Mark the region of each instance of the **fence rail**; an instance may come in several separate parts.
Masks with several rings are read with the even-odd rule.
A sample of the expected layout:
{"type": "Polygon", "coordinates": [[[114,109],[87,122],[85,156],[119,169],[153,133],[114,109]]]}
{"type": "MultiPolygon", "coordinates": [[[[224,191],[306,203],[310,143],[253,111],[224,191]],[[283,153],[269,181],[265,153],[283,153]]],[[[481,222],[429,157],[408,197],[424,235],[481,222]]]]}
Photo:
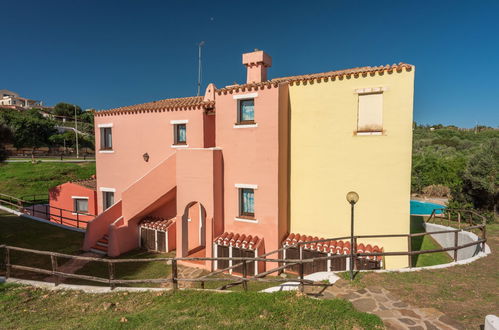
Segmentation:
{"type": "Polygon", "coordinates": [[[171,283],[174,290],[179,289],[179,282],[199,282],[203,289],[206,282],[218,281],[223,282],[231,281],[218,288],[222,290],[238,285],[242,285],[244,290],[248,290],[248,282],[252,281],[259,282],[294,282],[299,284],[299,288],[303,293],[305,285],[316,285],[316,282],[304,278],[304,265],[323,260],[331,260],[352,257],[356,258],[370,257],[407,256],[409,260],[409,267],[412,267],[412,256],[440,252],[454,251],[454,261],[457,261],[457,251],[472,246],[479,246],[484,252],[486,239],[485,223],[458,229],[409,234],[393,235],[361,235],[353,237],[354,242],[361,238],[402,237],[408,237],[408,251],[401,251],[362,253],[357,252],[354,245],[352,254],[334,254],[323,257],[303,258],[302,252],[299,259],[273,258],[268,257],[290,248],[298,248],[303,251],[305,246],[312,243],[345,239],[340,237],[310,242],[299,242],[256,257],[188,257],[119,259],[100,258],[70,255],[56,252],[37,250],[5,245],[0,245],[0,249],[5,250],[5,270],[6,278],[11,277],[12,270],[19,270],[54,276],[56,287],[65,278],[72,278],[107,284],[113,289],[120,284],[136,284],[143,283],[150,284],[171,283]],[[143,263],[146,262],[162,262],[171,266],[171,277],[148,279],[131,279],[125,280],[116,278],[115,265],[125,263],[143,263]],[[107,278],[94,276],[61,272],[58,263],[59,258],[78,260],[100,262],[107,265],[107,278]],[[187,261],[233,261],[231,266],[215,270],[208,274],[197,278],[180,278],[178,271],[178,263],[187,261]],[[411,244],[411,238],[427,235],[442,234],[444,233],[455,233],[454,246],[445,248],[426,250],[412,251],[411,244]],[[51,270],[15,264],[11,262],[11,251],[16,251],[40,255],[51,256],[51,270]],[[481,229],[484,235],[475,241],[464,244],[458,244],[457,234],[467,229],[481,229]],[[278,266],[252,276],[248,276],[248,265],[252,262],[277,263],[278,266]],[[287,269],[299,265],[298,278],[266,278],[272,274],[278,274],[287,269]],[[242,267],[241,277],[211,277],[222,273],[226,273],[238,267],[242,267]]]}
{"type": "Polygon", "coordinates": [[[34,195],[24,196],[20,198],[1,193],[0,194],[0,205],[7,207],[16,211],[28,214],[34,216],[43,216],[48,220],[63,225],[74,227],[81,229],[85,229],[88,224],[91,220],[84,220],[88,217],[93,218],[97,216],[89,213],[74,212],[74,210],[70,210],[48,205],[48,195],[34,195]],[[40,199],[41,196],[46,197],[45,199],[40,199]]]}

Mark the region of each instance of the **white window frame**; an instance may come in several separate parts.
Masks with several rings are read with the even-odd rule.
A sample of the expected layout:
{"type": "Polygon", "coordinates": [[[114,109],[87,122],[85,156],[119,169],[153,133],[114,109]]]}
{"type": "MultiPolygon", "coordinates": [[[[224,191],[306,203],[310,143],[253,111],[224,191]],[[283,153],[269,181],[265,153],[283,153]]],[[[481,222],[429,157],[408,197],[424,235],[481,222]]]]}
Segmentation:
{"type": "Polygon", "coordinates": [[[246,100],[254,100],[258,97],[258,93],[254,91],[254,93],[241,94],[237,95],[233,95],[233,99],[237,101],[237,103],[236,124],[233,125],[233,128],[254,128],[258,127],[258,123],[248,124],[238,124],[240,121],[240,109],[241,101],[246,100]]]}
{"type": "Polygon", "coordinates": [[[236,182],[235,187],[237,190],[237,194],[238,212],[238,216],[235,217],[234,220],[239,222],[254,223],[258,223],[258,219],[256,219],[256,212],[254,210],[255,218],[255,219],[251,219],[241,218],[239,214],[240,214],[241,210],[240,211],[241,195],[241,190],[244,189],[251,189],[255,191],[258,189],[258,185],[254,184],[243,184],[237,183],[236,182]]]}
{"type": "Polygon", "coordinates": [[[80,214],[88,213],[89,211],[89,207],[88,200],[89,202],[89,197],[81,196],[71,196],[71,197],[73,201],[73,211],[72,213],[73,215],[80,214]],[[85,212],[81,212],[76,210],[76,201],[74,200],[87,200],[87,211],[85,212]]]}

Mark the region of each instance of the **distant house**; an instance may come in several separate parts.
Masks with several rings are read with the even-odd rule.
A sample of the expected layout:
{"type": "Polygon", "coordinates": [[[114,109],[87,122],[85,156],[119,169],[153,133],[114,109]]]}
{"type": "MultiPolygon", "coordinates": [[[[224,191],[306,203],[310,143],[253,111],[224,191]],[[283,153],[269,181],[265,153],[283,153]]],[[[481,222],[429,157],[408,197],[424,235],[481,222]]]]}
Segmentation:
{"type": "Polygon", "coordinates": [[[67,182],[52,188],[49,191],[50,220],[55,222],[74,227],[82,228],[86,228],[86,222],[92,220],[97,212],[97,202],[96,181],[95,177],[89,179],[67,182]],[[86,221],[81,224],[80,221],[86,221]]]}
{"type": "Polygon", "coordinates": [[[0,90],[0,106],[6,106],[10,108],[25,109],[29,109],[34,108],[43,107],[42,102],[40,101],[30,99],[22,97],[17,93],[4,89],[0,90]]]}

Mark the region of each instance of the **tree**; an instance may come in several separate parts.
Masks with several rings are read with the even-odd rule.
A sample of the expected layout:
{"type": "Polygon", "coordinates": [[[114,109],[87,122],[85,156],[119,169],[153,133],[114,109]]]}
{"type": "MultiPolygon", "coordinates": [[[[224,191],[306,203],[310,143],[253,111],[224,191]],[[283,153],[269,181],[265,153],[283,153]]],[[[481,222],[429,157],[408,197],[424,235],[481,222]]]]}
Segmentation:
{"type": "Polygon", "coordinates": [[[13,138],[14,144],[17,148],[28,147],[35,149],[49,144],[49,137],[56,132],[55,130],[54,123],[50,120],[33,116],[28,113],[17,113],[12,116],[8,124],[13,133],[13,138]]]}
{"type": "Polygon", "coordinates": [[[497,212],[497,207],[499,200],[499,139],[493,139],[484,145],[469,161],[463,175],[463,186],[462,191],[464,195],[469,197],[475,208],[484,209],[497,212]]]}
{"type": "Polygon", "coordinates": [[[1,121],[0,124],[0,162],[3,162],[7,157],[7,152],[5,149],[5,144],[11,141],[12,137],[12,133],[9,127],[3,123],[1,121]]]}
{"type": "Polygon", "coordinates": [[[60,116],[69,117],[74,119],[75,111],[75,106],[76,108],[76,112],[78,117],[82,114],[82,110],[79,106],[67,103],[61,102],[54,106],[54,108],[52,111],[55,115],[60,116]]]}

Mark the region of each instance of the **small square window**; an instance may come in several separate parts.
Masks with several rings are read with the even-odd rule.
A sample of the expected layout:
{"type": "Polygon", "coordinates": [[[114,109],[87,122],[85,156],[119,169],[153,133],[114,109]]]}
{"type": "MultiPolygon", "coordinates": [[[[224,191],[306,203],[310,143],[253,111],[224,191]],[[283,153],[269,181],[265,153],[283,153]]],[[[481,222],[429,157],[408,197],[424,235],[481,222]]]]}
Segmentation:
{"type": "Polygon", "coordinates": [[[240,188],[239,191],[240,216],[243,217],[254,218],[255,215],[254,210],[254,189],[244,188],[240,188]]]}
{"type": "Polygon", "coordinates": [[[75,198],[74,201],[74,213],[88,213],[88,199],[79,198],[75,198]]]}
{"type": "Polygon", "coordinates": [[[100,134],[101,140],[100,144],[101,146],[101,150],[112,150],[112,130],[110,127],[106,127],[104,128],[100,128],[100,134]]]}
{"type": "Polygon", "coordinates": [[[175,124],[174,127],[174,144],[177,145],[181,145],[186,144],[186,124],[175,124]]]}
{"type": "Polygon", "coordinates": [[[104,210],[108,209],[110,207],[114,204],[114,192],[110,192],[106,191],[104,192],[103,193],[103,204],[104,210]]]}
{"type": "Polygon", "coordinates": [[[358,104],[357,132],[358,133],[374,133],[383,131],[382,113],[383,107],[383,93],[370,93],[368,94],[363,94],[359,95],[358,104]]]}
{"type": "Polygon", "coordinates": [[[255,123],[254,118],[254,99],[242,99],[244,100],[239,100],[238,105],[238,124],[253,124],[255,123]]]}

